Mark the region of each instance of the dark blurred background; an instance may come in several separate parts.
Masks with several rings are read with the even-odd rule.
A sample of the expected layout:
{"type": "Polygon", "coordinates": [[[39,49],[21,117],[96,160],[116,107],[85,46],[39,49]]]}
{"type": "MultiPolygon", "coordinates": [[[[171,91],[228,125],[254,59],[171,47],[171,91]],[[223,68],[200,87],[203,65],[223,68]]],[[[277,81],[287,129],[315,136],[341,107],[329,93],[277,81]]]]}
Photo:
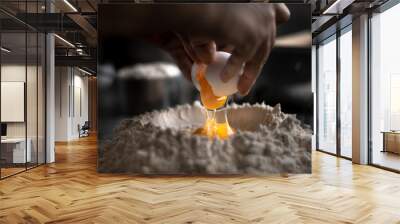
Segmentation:
{"type": "MultiPolygon", "coordinates": [[[[181,75],[171,75],[167,77],[152,77],[145,78],[132,75],[127,75],[136,65],[154,63],[175,63],[168,53],[153,45],[140,39],[128,39],[117,36],[102,38],[101,21],[98,26],[99,37],[98,54],[98,72],[99,138],[103,139],[109,136],[113,129],[122,119],[134,116],[146,112],[192,102],[199,99],[199,94],[195,87],[181,75]]],[[[263,69],[261,74],[250,94],[245,97],[235,96],[231,99],[236,103],[248,102],[252,104],[264,102],[269,105],[273,106],[280,103],[283,111],[295,115],[306,124],[312,126],[313,119],[313,101],[311,87],[311,10],[309,4],[287,4],[292,16],[288,22],[278,27],[276,45],[263,69]]],[[[101,18],[102,6],[99,5],[99,18],[101,18]]]]}

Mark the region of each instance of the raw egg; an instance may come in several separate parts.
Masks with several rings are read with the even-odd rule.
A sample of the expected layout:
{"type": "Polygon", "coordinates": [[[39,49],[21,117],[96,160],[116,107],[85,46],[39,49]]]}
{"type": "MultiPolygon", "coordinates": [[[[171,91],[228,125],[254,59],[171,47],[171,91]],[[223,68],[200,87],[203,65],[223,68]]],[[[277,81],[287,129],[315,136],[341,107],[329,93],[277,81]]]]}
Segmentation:
{"type": "Polygon", "coordinates": [[[224,106],[227,100],[227,96],[216,96],[211,86],[205,76],[205,74],[208,68],[208,66],[203,64],[204,65],[198,65],[197,70],[197,74],[195,78],[199,84],[200,88],[199,87],[201,101],[204,107],[209,110],[215,110],[224,106]]]}
{"type": "MultiPolygon", "coordinates": [[[[226,114],[226,110],[216,110],[225,106],[228,96],[238,91],[236,87],[238,78],[236,81],[229,81],[230,84],[223,83],[219,75],[224,65],[215,65],[216,63],[211,64],[213,65],[195,64],[192,69],[192,79],[200,93],[200,97],[202,104],[207,110],[207,117],[204,125],[193,133],[196,134],[206,136],[213,138],[226,139],[235,132],[229,125],[226,114]],[[216,72],[216,75],[210,75],[208,79],[206,74],[212,74],[216,72]],[[224,91],[218,91],[219,88],[225,88],[224,91]],[[214,87],[210,84],[214,80],[214,87]],[[215,93],[216,89],[219,95],[215,93]],[[222,95],[227,92],[229,94],[222,95]],[[214,69],[211,72],[210,69],[214,69]],[[212,77],[218,77],[216,78],[210,78],[212,77]],[[234,88],[231,86],[234,85],[234,88]]],[[[225,63],[229,54],[224,52],[219,52],[217,56],[216,60],[222,61],[221,57],[224,57],[225,63]]]]}
{"type": "MultiPolygon", "coordinates": [[[[243,68],[239,71],[226,83],[221,80],[221,73],[229,58],[231,54],[223,51],[217,51],[213,62],[207,65],[207,68],[204,74],[205,79],[207,80],[215,96],[229,96],[238,92],[237,86],[239,79],[243,72],[243,68]]],[[[192,67],[191,77],[194,84],[196,88],[200,91],[200,83],[197,77],[198,72],[203,69],[204,65],[194,63],[192,67]]]]}
{"type": "Polygon", "coordinates": [[[234,131],[230,126],[227,119],[226,118],[226,112],[224,111],[208,111],[206,121],[203,127],[197,129],[194,133],[194,134],[206,136],[210,138],[214,138],[216,137],[220,139],[227,139],[230,135],[234,134],[234,131]],[[219,116],[218,113],[222,113],[219,116]],[[222,117],[223,118],[219,118],[217,117],[222,117]]]}

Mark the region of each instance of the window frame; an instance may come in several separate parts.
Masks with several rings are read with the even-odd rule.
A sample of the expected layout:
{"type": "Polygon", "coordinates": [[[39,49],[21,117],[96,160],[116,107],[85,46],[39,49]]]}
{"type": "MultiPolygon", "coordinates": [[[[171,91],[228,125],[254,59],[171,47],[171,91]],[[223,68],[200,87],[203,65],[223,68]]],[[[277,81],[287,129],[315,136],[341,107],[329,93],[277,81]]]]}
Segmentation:
{"type": "MultiPolygon", "coordinates": [[[[316,96],[316,132],[316,151],[322,152],[328,154],[351,161],[353,158],[342,155],[341,150],[341,132],[340,105],[341,101],[340,96],[341,73],[340,60],[340,37],[346,33],[351,32],[352,28],[352,24],[351,19],[349,22],[349,15],[343,18],[336,23],[340,23],[344,26],[339,28],[334,33],[316,43],[316,54],[315,52],[316,60],[316,96]],[[336,41],[336,152],[334,153],[328,151],[320,148],[319,139],[319,130],[318,125],[320,121],[319,116],[319,103],[320,105],[319,88],[320,83],[319,76],[320,78],[319,69],[319,65],[318,61],[319,57],[319,52],[318,50],[321,44],[325,44],[331,41],[336,41]]],[[[332,25],[337,27],[337,24],[332,25]]]]}

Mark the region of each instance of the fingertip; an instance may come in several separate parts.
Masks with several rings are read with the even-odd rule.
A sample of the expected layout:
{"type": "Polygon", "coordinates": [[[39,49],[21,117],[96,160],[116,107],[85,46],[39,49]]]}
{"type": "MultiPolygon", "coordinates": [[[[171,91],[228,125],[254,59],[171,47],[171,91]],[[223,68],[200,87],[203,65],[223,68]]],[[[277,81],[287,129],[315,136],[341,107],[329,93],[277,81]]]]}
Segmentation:
{"type": "Polygon", "coordinates": [[[243,92],[239,91],[239,95],[243,97],[244,97],[248,95],[250,90],[246,91],[241,91],[243,92]]]}
{"type": "Polygon", "coordinates": [[[248,95],[249,91],[250,93],[250,88],[242,87],[238,86],[238,91],[241,96],[245,96],[248,95]]]}
{"type": "Polygon", "coordinates": [[[203,62],[207,64],[208,64],[212,63],[215,59],[215,53],[216,53],[214,49],[214,51],[210,49],[209,49],[207,53],[206,51],[206,53],[202,55],[203,62]]]}
{"type": "Polygon", "coordinates": [[[275,4],[276,14],[277,12],[276,17],[277,15],[276,20],[278,24],[279,24],[287,22],[290,18],[291,13],[287,6],[283,3],[277,3],[275,4]]]}
{"type": "Polygon", "coordinates": [[[203,63],[208,64],[212,63],[215,59],[216,51],[216,46],[214,42],[209,42],[205,43],[200,43],[202,44],[196,43],[192,43],[192,48],[197,58],[198,62],[202,62],[203,63]]]}

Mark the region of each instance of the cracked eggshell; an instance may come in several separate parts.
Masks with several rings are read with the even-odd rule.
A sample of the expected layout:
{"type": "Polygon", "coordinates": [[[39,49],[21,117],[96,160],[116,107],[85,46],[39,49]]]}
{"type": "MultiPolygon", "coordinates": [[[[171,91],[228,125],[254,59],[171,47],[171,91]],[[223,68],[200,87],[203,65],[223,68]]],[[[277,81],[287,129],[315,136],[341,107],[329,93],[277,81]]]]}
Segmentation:
{"type": "MultiPolygon", "coordinates": [[[[215,96],[228,96],[238,92],[237,85],[240,77],[243,72],[243,68],[233,77],[229,81],[225,83],[221,80],[221,73],[225,65],[231,54],[223,51],[216,52],[214,63],[208,64],[206,74],[206,78],[211,87],[215,96]]],[[[196,77],[198,66],[195,62],[192,67],[191,75],[192,81],[197,89],[200,91],[200,87],[196,77]]]]}

